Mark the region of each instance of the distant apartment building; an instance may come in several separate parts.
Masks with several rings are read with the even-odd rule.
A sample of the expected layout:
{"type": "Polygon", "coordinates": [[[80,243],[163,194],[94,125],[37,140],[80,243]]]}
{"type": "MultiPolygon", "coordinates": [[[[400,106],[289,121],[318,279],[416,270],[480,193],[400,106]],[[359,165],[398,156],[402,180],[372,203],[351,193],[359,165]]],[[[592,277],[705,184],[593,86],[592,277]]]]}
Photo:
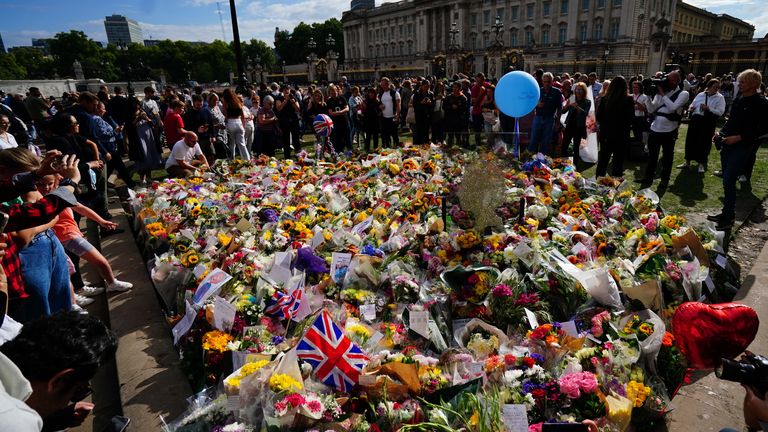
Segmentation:
{"type": "Polygon", "coordinates": [[[45,55],[50,55],[50,40],[52,39],[46,38],[41,39],[33,38],[32,41],[32,47],[42,50],[45,55]]]}
{"type": "Polygon", "coordinates": [[[105,28],[109,44],[129,44],[133,43],[142,44],[144,43],[142,31],[140,26],[137,21],[131,19],[121,15],[106,16],[104,22],[105,28]]]}

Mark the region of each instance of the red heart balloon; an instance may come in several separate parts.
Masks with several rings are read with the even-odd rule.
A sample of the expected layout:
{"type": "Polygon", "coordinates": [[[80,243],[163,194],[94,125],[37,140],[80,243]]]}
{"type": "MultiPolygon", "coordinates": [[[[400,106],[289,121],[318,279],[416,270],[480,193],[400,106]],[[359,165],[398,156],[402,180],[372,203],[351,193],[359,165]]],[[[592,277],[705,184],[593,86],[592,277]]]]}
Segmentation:
{"type": "Polygon", "coordinates": [[[675,312],[673,319],[673,332],[679,349],[693,367],[704,369],[713,368],[720,364],[722,358],[734,358],[744,351],[755,338],[759,325],[759,320],[755,310],[745,305],[736,303],[708,304],[696,302],[688,302],[679,306],[675,312]]]}

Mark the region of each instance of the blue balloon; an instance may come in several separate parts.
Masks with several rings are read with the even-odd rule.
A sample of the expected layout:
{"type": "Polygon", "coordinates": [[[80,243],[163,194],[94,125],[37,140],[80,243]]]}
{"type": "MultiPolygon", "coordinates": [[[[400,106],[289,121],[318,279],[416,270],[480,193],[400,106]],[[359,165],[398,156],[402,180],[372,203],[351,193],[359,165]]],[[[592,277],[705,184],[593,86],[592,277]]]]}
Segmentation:
{"type": "Polygon", "coordinates": [[[538,84],[534,77],[529,74],[522,71],[514,71],[506,74],[500,79],[496,87],[495,95],[496,103],[500,111],[509,116],[517,118],[525,116],[532,112],[538,102],[540,95],[540,89],[538,84]]]}

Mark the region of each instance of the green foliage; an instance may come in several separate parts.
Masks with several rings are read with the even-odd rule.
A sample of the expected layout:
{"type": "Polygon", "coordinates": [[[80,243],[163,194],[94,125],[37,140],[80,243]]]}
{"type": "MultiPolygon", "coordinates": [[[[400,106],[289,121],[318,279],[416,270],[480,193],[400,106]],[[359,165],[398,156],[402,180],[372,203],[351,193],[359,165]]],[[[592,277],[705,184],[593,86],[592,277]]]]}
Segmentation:
{"type": "Polygon", "coordinates": [[[18,64],[13,54],[0,53],[0,80],[10,80],[25,79],[27,75],[27,70],[18,64]]]}
{"type": "Polygon", "coordinates": [[[14,49],[11,55],[15,60],[16,64],[26,69],[26,79],[44,79],[54,76],[54,60],[49,56],[45,56],[42,50],[34,47],[19,47],[14,49]]]}
{"type": "Polygon", "coordinates": [[[86,77],[95,77],[101,70],[100,60],[102,48],[94,41],[88,38],[84,32],[71,29],[68,33],[62,32],[56,34],[50,41],[50,49],[56,70],[61,77],[74,77],[73,63],[77,59],[81,64],[86,77]]]}
{"type": "Polygon", "coordinates": [[[311,51],[308,45],[311,37],[317,45],[314,51],[318,56],[324,57],[331,47],[339,56],[339,61],[343,61],[343,37],[342,24],[337,18],[332,18],[320,23],[307,24],[301,21],[290,34],[287,30],[278,31],[275,35],[275,49],[281,61],[285,60],[287,64],[293,64],[304,63],[311,51]],[[334,40],[333,46],[327,45],[327,39],[330,34],[334,40]]]}

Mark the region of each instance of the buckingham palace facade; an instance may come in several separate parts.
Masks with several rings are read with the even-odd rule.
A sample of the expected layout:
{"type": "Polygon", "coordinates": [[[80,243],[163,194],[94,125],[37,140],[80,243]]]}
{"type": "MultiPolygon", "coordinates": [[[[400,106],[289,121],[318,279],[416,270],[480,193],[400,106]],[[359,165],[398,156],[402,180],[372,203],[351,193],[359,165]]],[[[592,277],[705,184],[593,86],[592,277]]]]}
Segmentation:
{"type": "Polygon", "coordinates": [[[540,68],[554,72],[595,71],[601,75],[651,73],[663,68],[678,0],[405,0],[373,7],[373,2],[356,1],[342,16],[346,61],[340,73],[359,80],[382,76],[426,75],[451,76],[460,72],[469,75],[481,71],[490,77],[499,77],[510,68],[530,71],[540,68]]]}

